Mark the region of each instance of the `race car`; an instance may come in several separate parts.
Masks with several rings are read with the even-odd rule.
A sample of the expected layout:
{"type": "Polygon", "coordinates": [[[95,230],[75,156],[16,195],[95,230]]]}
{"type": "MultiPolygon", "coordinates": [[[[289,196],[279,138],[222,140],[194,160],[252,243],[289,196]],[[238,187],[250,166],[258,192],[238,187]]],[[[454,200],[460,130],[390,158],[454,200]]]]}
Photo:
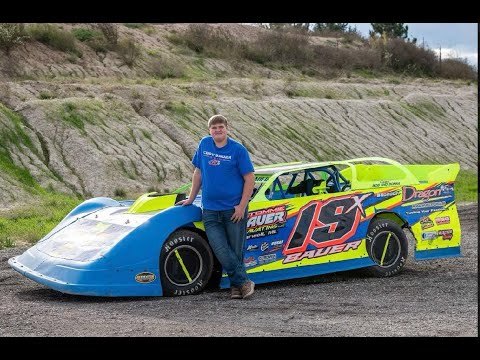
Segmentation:
{"type": "MultiPolygon", "coordinates": [[[[459,171],[458,163],[443,165],[403,165],[391,159],[375,157],[340,161],[274,164],[255,168],[255,187],[249,205],[244,261],[250,279],[259,284],[353,269],[366,268],[373,276],[388,277],[399,273],[407,261],[408,243],[405,231],[411,231],[415,240],[414,259],[421,260],[460,256],[461,231],[454,193],[454,183],[459,171]]],[[[229,288],[229,280],[210,248],[201,217],[201,194],[189,206],[175,206],[184,196],[185,187],[173,194],[146,193],[135,200],[119,201],[102,197],[87,200],[71,211],[52,231],[21,255],[9,259],[10,266],[28,278],[62,293],[97,296],[178,296],[200,293],[208,285],[218,288],[229,288]]]]}

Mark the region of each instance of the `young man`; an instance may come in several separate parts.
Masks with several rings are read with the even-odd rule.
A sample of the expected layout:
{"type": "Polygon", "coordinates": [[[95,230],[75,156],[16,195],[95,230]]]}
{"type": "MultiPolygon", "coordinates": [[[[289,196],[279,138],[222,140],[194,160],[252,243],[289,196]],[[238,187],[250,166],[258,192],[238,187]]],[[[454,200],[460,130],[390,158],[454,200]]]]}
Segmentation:
{"type": "Polygon", "coordinates": [[[193,175],[191,191],[187,199],[180,203],[185,206],[192,203],[201,188],[202,192],[203,220],[208,239],[215,255],[227,273],[231,284],[231,299],[246,299],[254,293],[254,283],[248,279],[243,261],[248,209],[248,203],[254,187],[254,169],[247,150],[243,145],[228,137],[228,126],[227,119],[221,115],[214,115],[208,121],[208,127],[210,135],[201,139],[192,161],[195,168],[193,175]]]}

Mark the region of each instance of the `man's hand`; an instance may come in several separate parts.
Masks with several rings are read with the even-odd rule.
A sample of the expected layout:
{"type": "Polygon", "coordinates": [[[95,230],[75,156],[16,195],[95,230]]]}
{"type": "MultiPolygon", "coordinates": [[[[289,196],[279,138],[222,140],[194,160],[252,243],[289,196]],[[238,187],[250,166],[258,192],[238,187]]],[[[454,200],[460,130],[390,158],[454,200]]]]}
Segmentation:
{"type": "Polygon", "coordinates": [[[245,207],[240,204],[236,206],[234,206],[234,213],[231,218],[232,222],[236,223],[237,222],[244,218],[245,212],[245,207]]]}
{"type": "Polygon", "coordinates": [[[190,205],[192,204],[194,199],[186,198],[188,199],[182,200],[180,201],[175,204],[175,206],[183,205],[182,206],[190,205]]]}

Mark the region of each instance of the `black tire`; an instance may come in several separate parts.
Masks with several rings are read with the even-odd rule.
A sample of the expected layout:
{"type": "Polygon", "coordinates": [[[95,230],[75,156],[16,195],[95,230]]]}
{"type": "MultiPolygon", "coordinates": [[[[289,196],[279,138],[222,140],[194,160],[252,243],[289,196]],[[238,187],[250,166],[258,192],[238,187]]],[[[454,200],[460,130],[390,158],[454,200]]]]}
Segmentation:
{"type": "Polygon", "coordinates": [[[214,262],[212,252],[206,240],[200,235],[195,232],[188,230],[178,230],[171,234],[169,238],[163,244],[160,256],[160,272],[163,291],[163,296],[178,296],[198,294],[203,290],[209,281],[212,274],[213,262],[214,262]]]}
{"type": "Polygon", "coordinates": [[[408,242],[405,234],[400,226],[392,220],[382,219],[376,219],[370,223],[367,234],[366,241],[367,251],[370,257],[377,265],[367,268],[367,271],[372,275],[378,277],[390,277],[400,272],[405,265],[408,254],[408,242]]]}

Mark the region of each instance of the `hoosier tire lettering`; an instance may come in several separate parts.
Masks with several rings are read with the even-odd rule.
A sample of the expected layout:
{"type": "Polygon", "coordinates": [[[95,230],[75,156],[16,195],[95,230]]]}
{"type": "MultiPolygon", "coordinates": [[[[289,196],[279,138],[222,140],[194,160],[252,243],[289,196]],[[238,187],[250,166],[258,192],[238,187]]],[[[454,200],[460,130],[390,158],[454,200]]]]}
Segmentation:
{"type": "Polygon", "coordinates": [[[171,234],[162,247],[161,253],[159,259],[159,264],[163,294],[166,296],[175,296],[192,295],[200,293],[206,286],[212,274],[214,261],[212,252],[206,240],[199,234],[191,230],[181,229],[171,234]]]}
{"type": "Polygon", "coordinates": [[[367,269],[373,276],[380,277],[387,277],[392,276],[400,272],[405,265],[408,254],[408,242],[405,234],[400,226],[392,220],[384,219],[376,219],[370,224],[366,238],[366,243],[367,251],[370,258],[377,264],[367,269]]]}

